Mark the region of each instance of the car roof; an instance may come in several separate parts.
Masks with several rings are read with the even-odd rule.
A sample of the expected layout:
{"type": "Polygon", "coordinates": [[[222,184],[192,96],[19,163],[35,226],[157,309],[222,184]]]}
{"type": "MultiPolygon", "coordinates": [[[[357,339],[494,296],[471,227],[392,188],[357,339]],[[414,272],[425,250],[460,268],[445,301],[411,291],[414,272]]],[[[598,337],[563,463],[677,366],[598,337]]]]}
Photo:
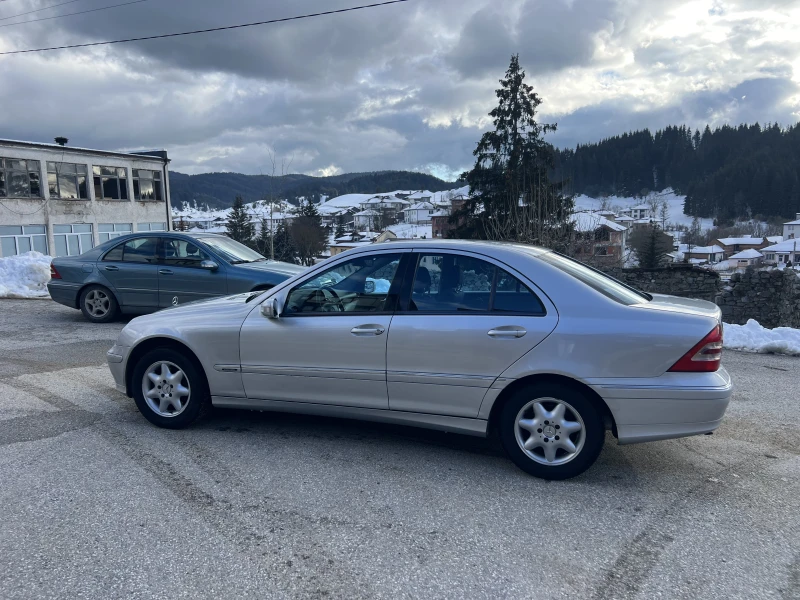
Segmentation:
{"type": "Polygon", "coordinates": [[[490,254],[495,250],[510,251],[531,256],[537,256],[549,252],[547,248],[513,242],[474,240],[426,238],[417,239],[393,239],[382,242],[357,247],[346,252],[352,254],[392,248],[430,250],[436,249],[449,250],[459,250],[490,254]]]}

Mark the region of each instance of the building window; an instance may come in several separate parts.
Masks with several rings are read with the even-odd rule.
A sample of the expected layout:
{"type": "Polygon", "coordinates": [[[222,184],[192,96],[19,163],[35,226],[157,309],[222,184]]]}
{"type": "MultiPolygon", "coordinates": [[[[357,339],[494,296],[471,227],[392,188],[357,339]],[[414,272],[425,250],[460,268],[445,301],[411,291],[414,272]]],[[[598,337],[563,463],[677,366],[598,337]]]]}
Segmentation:
{"type": "Polygon", "coordinates": [[[595,249],[595,256],[607,256],[608,254],[608,248],[605,246],[596,246],[595,249]]]}
{"type": "Polygon", "coordinates": [[[773,260],[774,260],[775,256],[776,255],[768,253],[765,255],[765,259],[770,261],[773,260]]]}
{"type": "Polygon", "coordinates": [[[0,157],[0,197],[21,198],[42,198],[42,192],[40,182],[40,162],[36,160],[30,160],[7,158],[0,157]]]}
{"type": "Polygon", "coordinates": [[[166,231],[166,222],[153,222],[151,223],[137,223],[137,231],[141,232],[144,231],[166,231]]]}
{"type": "Polygon", "coordinates": [[[64,200],[69,200],[88,199],[88,187],[87,183],[88,175],[87,165],[58,162],[47,162],[47,172],[49,193],[51,198],[56,198],[64,200]]]}
{"type": "Polygon", "coordinates": [[[48,254],[46,230],[44,225],[29,225],[25,226],[0,226],[0,257],[7,257],[25,253],[33,250],[44,254],[48,254]]]}
{"type": "Polygon", "coordinates": [[[73,256],[81,254],[87,251],[93,247],[92,228],[92,224],[77,224],[73,225],[54,225],[53,227],[56,256],[73,256]]]}
{"type": "Polygon", "coordinates": [[[134,199],[141,201],[161,201],[163,197],[162,192],[161,172],[141,169],[133,169],[134,199]]]}
{"type": "Polygon", "coordinates": [[[93,175],[95,194],[96,200],[128,200],[127,175],[127,168],[117,167],[93,166],[93,175]]]}
{"type": "Polygon", "coordinates": [[[132,223],[117,223],[115,224],[98,224],[99,243],[102,243],[111,239],[132,233],[132,223]]]}

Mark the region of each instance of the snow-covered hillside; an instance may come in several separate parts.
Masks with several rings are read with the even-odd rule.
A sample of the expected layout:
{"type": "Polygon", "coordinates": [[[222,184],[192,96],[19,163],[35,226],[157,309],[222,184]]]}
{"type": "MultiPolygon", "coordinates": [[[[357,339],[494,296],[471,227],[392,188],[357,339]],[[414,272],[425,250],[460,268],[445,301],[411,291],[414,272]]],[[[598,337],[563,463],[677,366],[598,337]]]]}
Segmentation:
{"type": "MultiPolygon", "coordinates": [[[[585,195],[580,195],[575,198],[575,210],[580,211],[593,211],[600,210],[605,203],[607,209],[618,213],[626,209],[642,204],[646,200],[641,198],[610,196],[606,198],[592,198],[585,195]]],[[[668,188],[662,192],[654,193],[659,202],[666,202],[668,207],[667,223],[678,225],[690,226],[693,220],[692,216],[684,214],[684,206],[685,196],[676,194],[672,189],[668,188]]],[[[700,219],[702,229],[706,231],[713,227],[713,218],[700,219]]]]}

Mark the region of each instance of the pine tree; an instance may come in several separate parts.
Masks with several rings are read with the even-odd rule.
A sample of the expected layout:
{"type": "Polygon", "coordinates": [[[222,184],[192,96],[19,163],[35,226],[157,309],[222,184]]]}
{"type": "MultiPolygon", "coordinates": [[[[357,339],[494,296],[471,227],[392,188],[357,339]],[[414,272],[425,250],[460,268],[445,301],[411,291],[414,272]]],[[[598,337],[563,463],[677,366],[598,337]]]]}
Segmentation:
{"type": "Polygon", "coordinates": [[[266,257],[271,257],[271,246],[272,238],[270,222],[267,218],[262,218],[260,224],[260,233],[254,240],[255,250],[266,257]]]}
{"type": "Polygon", "coordinates": [[[314,265],[314,259],[327,247],[327,232],[323,227],[317,207],[309,201],[305,201],[301,206],[297,216],[292,220],[290,235],[301,264],[309,266],[314,265]]]}
{"type": "Polygon", "coordinates": [[[278,225],[275,232],[273,241],[275,254],[274,259],[279,261],[291,263],[296,263],[296,251],[291,237],[283,220],[278,225]]]}
{"type": "Polygon", "coordinates": [[[227,231],[228,237],[246,245],[250,245],[254,236],[254,227],[245,208],[243,200],[240,196],[237,196],[228,218],[227,231]]]}
{"type": "Polygon", "coordinates": [[[569,220],[574,201],[562,193],[562,184],[549,181],[555,166],[552,147],[544,141],[543,135],[556,129],[555,124],[541,124],[536,121],[536,112],[542,100],[525,81],[525,72],[521,69],[518,55],[513,55],[504,78],[500,80],[501,87],[495,90],[499,103],[489,114],[493,118],[494,130],[484,133],[473,154],[477,158],[473,169],[463,175],[470,187],[470,196],[462,210],[454,215],[452,221],[458,225],[457,236],[520,241],[548,245],[554,245],[569,238],[569,220]]]}
{"type": "Polygon", "coordinates": [[[337,220],[337,221],[334,234],[334,239],[338,239],[341,238],[346,235],[345,227],[341,221],[337,220]]]}
{"type": "Polygon", "coordinates": [[[641,268],[655,268],[664,266],[667,254],[672,251],[672,237],[666,234],[656,225],[652,225],[637,229],[631,236],[631,246],[636,253],[641,268]]]}

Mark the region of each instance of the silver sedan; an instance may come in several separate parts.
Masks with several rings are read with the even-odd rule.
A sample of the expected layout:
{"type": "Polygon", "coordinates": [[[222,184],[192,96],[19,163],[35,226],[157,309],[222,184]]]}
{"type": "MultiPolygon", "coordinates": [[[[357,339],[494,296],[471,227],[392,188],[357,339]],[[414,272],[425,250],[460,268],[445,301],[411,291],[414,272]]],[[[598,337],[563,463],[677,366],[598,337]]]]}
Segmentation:
{"type": "Polygon", "coordinates": [[[623,444],[695,435],[714,431],[721,422],[732,391],[730,376],[721,366],[722,328],[719,308],[709,302],[642,293],[580,263],[545,249],[522,245],[463,241],[414,240],[365,246],[340,254],[271,289],[189,304],[131,320],[107,356],[118,389],[133,397],[141,413],[156,426],[185,428],[213,406],[265,411],[283,411],[413,425],[478,436],[497,435],[512,461],[530,474],[549,479],[570,478],[588,469],[599,456],[608,429],[623,444]]]}

